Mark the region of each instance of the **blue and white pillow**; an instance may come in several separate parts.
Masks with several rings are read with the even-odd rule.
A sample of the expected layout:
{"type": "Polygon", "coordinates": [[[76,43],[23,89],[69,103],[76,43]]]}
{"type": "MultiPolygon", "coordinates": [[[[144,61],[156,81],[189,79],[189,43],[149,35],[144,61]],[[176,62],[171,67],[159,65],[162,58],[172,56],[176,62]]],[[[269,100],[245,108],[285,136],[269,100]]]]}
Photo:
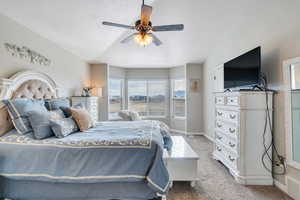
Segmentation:
{"type": "Polygon", "coordinates": [[[79,131],[79,129],[76,123],[73,119],[72,117],[68,117],[70,118],[66,118],[59,120],[51,120],[50,122],[52,130],[54,133],[56,137],[61,138],[65,137],[75,132],[79,131]]]}
{"type": "Polygon", "coordinates": [[[33,131],[28,117],[28,113],[31,111],[35,111],[46,112],[47,110],[44,105],[44,101],[43,100],[33,99],[29,99],[21,98],[23,99],[18,99],[4,100],[2,101],[7,107],[8,112],[11,118],[15,128],[20,134],[25,134],[33,131]]]}
{"type": "Polygon", "coordinates": [[[56,99],[47,99],[45,100],[45,104],[46,108],[50,111],[53,110],[57,110],[61,108],[62,107],[70,107],[70,100],[67,98],[58,98],[56,99]]]}
{"type": "Polygon", "coordinates": [[[31,111],[28,113],[28,117],[32,127],[33,131],[33,135],[35,139],[40,139],[38,140],[44,139],[55,135],[53,133],[50,125],[50,121],[53,120],[60,120],[64,118],[66,118],[61,110],[50,111],[44,110],[46,111],[31,111]]]}

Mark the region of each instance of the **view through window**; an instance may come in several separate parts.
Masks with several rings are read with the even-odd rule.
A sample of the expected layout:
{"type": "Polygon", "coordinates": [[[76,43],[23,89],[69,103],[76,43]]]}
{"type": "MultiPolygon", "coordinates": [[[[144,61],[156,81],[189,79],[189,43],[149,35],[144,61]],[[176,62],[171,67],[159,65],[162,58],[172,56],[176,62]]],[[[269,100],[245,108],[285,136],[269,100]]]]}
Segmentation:
{"type": "Polygon", "coordinates": [[[113,117],[118,115],[118,112],[122,109],[122,105],[123,99],[122,101],[123,91],[123,80],[121,79],[109,79],[109,114],[110,118],[114,118],[113,117]]]}
{"type": "Polygon", "coordinates": [[[175,117],[185,117],[185,109],[186,91],[186,81],[183,79],[176,79],[174,80],[173,81],[173,90],[172,95],[173,115],[175,117]]]}
{"type": "Polygon", "coordinates": [[[129,110],[137,111],[141,116],[166,116],[167,98],[167,88],[168,80],[128,80],[128,97],[129,101],[128,104],[129,110]]]}

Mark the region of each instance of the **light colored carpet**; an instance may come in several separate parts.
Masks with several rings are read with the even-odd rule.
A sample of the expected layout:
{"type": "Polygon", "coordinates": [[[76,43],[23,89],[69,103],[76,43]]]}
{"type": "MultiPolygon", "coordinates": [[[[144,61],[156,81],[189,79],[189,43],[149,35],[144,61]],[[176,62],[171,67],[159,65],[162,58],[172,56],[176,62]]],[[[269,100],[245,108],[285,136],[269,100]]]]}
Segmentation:
{"type": "Polygon", "coordinates": [[[189,183],[179,182],[175,182],[173,187],[170,191],[167,200],[292,200],[275,187],[267,186],[246,186],[240,185],[236,183],[225,167],[220,163],[212,159],[212,143],[203,136],[196,136],[194,137],[187,137],[186,139],[190,145],[191,145],[195,152],[197,152],[200,157],[198,168],[199,180],[196,187],[194,189],[189,186],[189,183]]]}

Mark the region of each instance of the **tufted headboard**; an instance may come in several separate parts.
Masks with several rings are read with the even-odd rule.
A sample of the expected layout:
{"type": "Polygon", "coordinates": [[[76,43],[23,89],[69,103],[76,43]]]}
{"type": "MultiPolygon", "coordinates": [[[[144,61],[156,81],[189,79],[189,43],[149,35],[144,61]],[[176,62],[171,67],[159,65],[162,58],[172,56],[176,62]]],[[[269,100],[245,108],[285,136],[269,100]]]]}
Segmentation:
{"type": "MultiPolygon", "coordinates": [[[[23,98],[49,99],[57,97],[57,87],[54,81],[46,74],[34,71],[23,71],[18,73],[17,73],[8,79],[0,79],[0,100],[6,99],[23,98]]],[[[0,103],[0,136],[13,128],[12,122],[10,120],[8,113],[6,109],[2,103],[0,103]]]]}

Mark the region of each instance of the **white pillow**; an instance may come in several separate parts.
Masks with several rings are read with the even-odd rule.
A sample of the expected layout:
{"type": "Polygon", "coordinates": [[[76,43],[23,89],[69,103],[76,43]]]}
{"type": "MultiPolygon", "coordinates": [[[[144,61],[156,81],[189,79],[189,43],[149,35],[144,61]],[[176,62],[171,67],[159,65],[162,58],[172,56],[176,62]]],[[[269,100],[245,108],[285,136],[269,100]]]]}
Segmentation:
{"type": "Polygon", "coordinates": [[[134,111],[129,111],[129,115],[130,115],[132,121],[141,121],[142,120],[138,112],[134,111]]]}
{"type": "Polygon", "coordinates": [[[119,114],[118,112],[119,116],[123,119],[121,120],[128,121],[138,121],[142,120],[139,114],[138,113],[138,112],[126,110],[121,110],[120,112],[119,110],[119,114]]]}
{"type": "Polygon", "coordinates": [[[131,121],[131,117],[128,110],[121,110],[122,111],[119,111],[118,115],[123,119],[121,120],[127,121],[131,121]]]}

